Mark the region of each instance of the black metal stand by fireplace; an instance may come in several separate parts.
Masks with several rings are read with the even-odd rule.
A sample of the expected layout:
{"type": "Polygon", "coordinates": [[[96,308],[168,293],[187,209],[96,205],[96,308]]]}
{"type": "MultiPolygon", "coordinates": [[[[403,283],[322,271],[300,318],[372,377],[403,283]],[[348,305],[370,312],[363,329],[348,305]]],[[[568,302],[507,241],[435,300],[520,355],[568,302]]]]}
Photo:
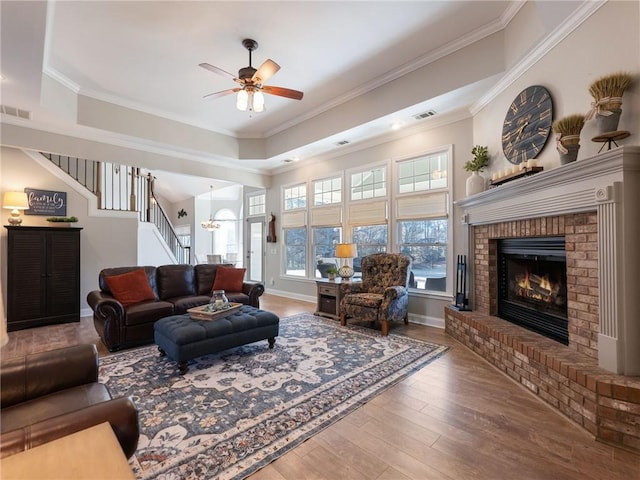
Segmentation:
{"type": "Polygon", "coordinates": [[[564,344],[568,344],[566,261],[565,237],[531,237],[529,238],[503,239],[498,241],[498,316],[513,323],[531,330],[564,344]]]}

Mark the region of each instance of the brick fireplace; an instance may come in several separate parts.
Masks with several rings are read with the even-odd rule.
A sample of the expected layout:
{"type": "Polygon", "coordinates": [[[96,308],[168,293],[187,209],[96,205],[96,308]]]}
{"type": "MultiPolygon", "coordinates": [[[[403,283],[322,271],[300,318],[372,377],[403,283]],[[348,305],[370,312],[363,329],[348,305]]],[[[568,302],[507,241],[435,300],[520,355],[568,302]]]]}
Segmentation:
{"type": "Polygon", "coordinates": [[[601,440],[640,453],[640,324],[639,292],[640,253],[637,245],[640,238],[640,148],[625,146],[584,160],[512,182],[457,202],[463,210],[469,233],[470,285],[472,312],[460,312],[445,308],[445,326],[448,333],[601,440]],[[498,317],[498,244],[506,239],[537,238],[564,237],[566,256],[566,283],[568,346],[498,317]]]}

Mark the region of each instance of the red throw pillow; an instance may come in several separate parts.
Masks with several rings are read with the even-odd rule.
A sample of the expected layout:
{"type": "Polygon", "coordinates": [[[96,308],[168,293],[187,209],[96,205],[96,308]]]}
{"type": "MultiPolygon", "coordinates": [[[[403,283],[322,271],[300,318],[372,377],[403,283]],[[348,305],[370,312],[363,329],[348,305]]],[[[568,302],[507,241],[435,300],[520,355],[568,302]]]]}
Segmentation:
{"type": "Polygon", "coordinates": [[[241,292],[243,287],[244,277],[246,270],[245,268],[222,267],[220,266],[216,269],[216,273],[213,285],[212,290],[224,290],[227,292],[241,292]]]}
{"type": "Polygon", "coordinates": [[[129,305],[147,300],[156,300],[155,295],[149,283],[145,270],[143,268],[118,275],[106,276],[105,280],[114,297],[125,307],[129,305]]]}

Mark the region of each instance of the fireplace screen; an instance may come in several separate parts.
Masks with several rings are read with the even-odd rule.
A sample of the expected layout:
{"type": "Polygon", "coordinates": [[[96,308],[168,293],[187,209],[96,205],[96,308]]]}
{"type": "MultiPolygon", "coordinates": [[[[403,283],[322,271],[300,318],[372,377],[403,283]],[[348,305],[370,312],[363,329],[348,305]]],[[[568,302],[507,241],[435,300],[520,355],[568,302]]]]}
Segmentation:
{"type": "Polygon", "coordinates": [[[568,344],[567,315],[566,260],[564,237],[547,237],[545,238],[525,238],[500,240],[498,246],[498,277],[499,281],[498,296],[498,316],[565,344],[568,344]]]}

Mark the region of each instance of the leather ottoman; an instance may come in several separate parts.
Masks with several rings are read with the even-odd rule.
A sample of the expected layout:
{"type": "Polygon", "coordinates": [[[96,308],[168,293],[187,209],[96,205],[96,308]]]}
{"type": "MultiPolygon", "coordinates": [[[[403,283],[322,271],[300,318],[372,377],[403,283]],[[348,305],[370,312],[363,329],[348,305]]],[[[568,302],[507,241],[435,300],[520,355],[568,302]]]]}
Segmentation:
{"type": "Polygon", "coordinates": [[[178,363],[180,374],[185,374],[188,370],[187,362],[198,357],[266,339],[270,348],[274,348],[275,338],[279,332],[279,317],[273,313],[248,305],[244,305],[227,316],[213,320],[199,320],[191,318],[188,314],[168,316],[157,321],[154,325],[154,338],[161,354],[167,356],[178,363]]]}

